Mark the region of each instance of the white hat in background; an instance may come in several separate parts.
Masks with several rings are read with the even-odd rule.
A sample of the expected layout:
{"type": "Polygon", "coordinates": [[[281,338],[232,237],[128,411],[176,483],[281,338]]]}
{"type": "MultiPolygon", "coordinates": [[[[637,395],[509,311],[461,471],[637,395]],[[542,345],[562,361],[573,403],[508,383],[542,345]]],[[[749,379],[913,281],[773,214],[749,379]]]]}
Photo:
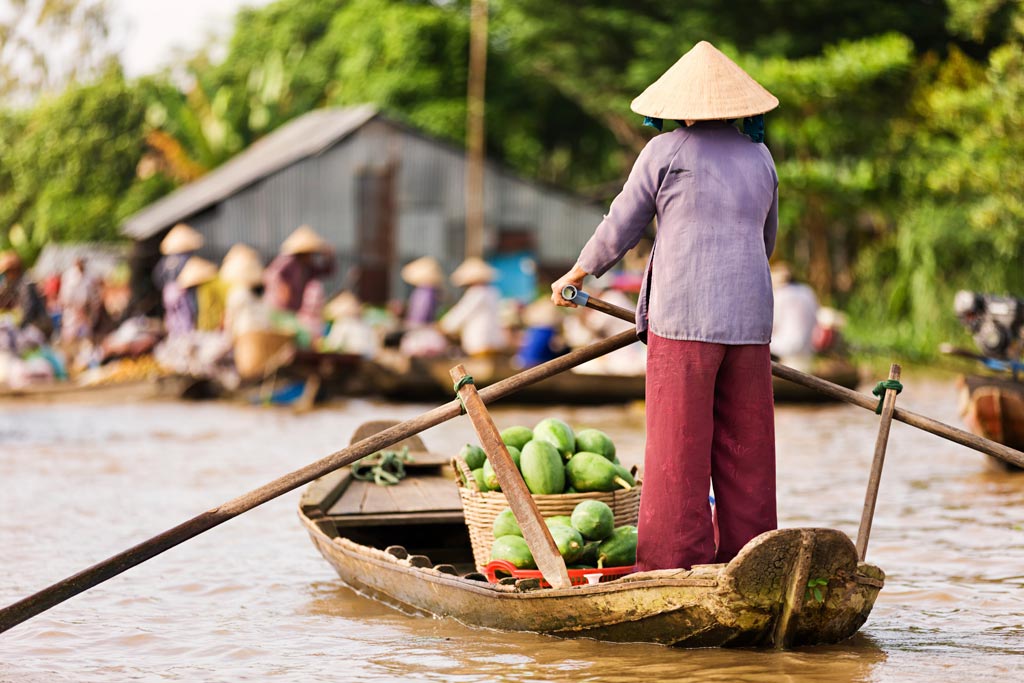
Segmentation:
{"type": "Polygon", "coordinates": [[[463,287],[478,284],[484,284],[492,282],[497,278],[497,270],[478,257],[472,257],[465,260],[451,275],[450,280],[453,284],[459,287],[463,287]]]}
{"type": "Polygon", "coordinates": [[[429,256],[423,256],[405,265],[401,271],[401,278],[408,284],[419,287],[440,287],[444,281],[444,273],[437,260],[429,256]]]}
{"type": "Polygon", "coordinates": [[[302,225],[293,232],[282,244],[280,251],[282,254],[293,255],[308,253],[326,253],[331,251],[331,248],[327,241],[325,240],[308,225],[302,225]]]}
{"type": "Polygon", "coordinates": [[[163,239],[160,244],[160,252],[164,255],[173,255],[187,253],[195,251],[201,248],[204,243],[204,237],[197,231],[191,227],[183,223],[179,223],[172,228],[163,239]]]}
{"type": "Polygon", "coordinates": [[[222,280],[230,284],[253,286],[258,285],[262,281],[263,267],[259,256],[255,249],[245,244],[234,244],[226,254],[221,264],[219,275],[222,280]]]}
{"type": "Polygon", "coordinates": [[[176,283],[181,287],[185,289],[201,285],[216,279],[218,275],[218,271],[216,265],[205,259],[195,256],[191,256],[188,260],[176,279],[176,283]]]}

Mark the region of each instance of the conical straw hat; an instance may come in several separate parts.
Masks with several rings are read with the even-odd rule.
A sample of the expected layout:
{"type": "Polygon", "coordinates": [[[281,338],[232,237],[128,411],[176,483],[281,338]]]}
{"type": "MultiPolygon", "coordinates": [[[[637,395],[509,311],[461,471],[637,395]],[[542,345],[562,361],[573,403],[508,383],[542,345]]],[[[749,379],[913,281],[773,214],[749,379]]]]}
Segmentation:
{"type": "Polygon", "coordinates": [[[204,245],[204,237],[194,229],[183,223],[179,223],[171,229],[160,243],[160,252],[164,255],[170,255],[186,253],[198,250],[204,245]]]}
{"type": "Polygon", "coordinates": [[[207,283],[217,278],[218,272],[216,265],[209,261],[199,257],[193,256],[188,260],[176,279],[176,283],[184,289],[198,286],[207,283]]]}
{"type": "Polygon", "coordinates": [[[450,280],[455,286],[462,287],[477,284],[492,282],[497,276],[497,271],[481,259],[477,257],[471,257],[463,262],[451,275],[450,280]]]}
{"type": "Polygon", "coordinates": [[[330,251],[330,246],[325,240],[308,225],[303,225],[298,228],[283,242],[280,250],[282,254],[294,255],[306,253],[317,253],[330,251]]]}
{"type": "Polygon", "coordinates": [[[352,293],[348,291],[343,291],[324,306],[324,317],[328,320],[334,320],[359,315],[361,311],[361,304],[358,298],[352,293]]]}
{"type": "Polygon", "coordinates": [[[439,287],[444,281],[444,274],[440,265],[433,257],[425,256],[412,261],[401,269],[401,277],[408,284],[419,287],[439,287]]]}
{"type": "Polygon", "coordinates": [[[683,121],[739,118],[761,114],[777,107],[780,102],[734,62],[707,41],[701,41],[685,54],[667,71],[631,103],[631,109],[638,114],[653,118],[683,121]]]}
{"type": "Polygon", "coordinates": [[[222,262],[219,273],[220,278],[227,283],[253,287],[262,281],[263,267],[258,254],[255,249],[244,244],[234,244],[225,256],[222,262]]]}

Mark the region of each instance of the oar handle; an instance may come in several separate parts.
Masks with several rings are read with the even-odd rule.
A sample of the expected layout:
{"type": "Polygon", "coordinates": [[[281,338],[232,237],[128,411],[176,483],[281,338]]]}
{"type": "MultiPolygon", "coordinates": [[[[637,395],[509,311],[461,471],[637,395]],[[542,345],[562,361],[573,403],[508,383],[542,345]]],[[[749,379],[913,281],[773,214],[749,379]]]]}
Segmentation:
{"type": "Polygon", "coordinates": [[[562,298],[572,303],[582,306],[594,309],[630,323],[635,323],[635,313],[630,310],[607,302],[592,296],[572,285],[566,285],[562,291],[562,298]]]}
{"type": "MultiPolygon", "coordinates": [[[[1024,453],[1004,445],[951,426],[934,419],[900,408],[894,410],[893,419],[910,425],[1020,467],[1024,468],[1024,453]]],[[[838,385],[773,361],[771,367],[773,376],[810,388],[833,398],[874,411],[878,400],[864,394],[838,385]]],[[[564,299],[608,314],[632,322],[636,319],[632,312],[589,295],[573,286],[566,286],[561,293],[564,299]]]]}

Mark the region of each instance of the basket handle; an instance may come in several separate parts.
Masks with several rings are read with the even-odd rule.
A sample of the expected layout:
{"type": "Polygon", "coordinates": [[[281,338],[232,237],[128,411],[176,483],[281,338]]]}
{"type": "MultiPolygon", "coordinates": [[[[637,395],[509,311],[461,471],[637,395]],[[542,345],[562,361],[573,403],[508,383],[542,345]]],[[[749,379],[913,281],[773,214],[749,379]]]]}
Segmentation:
{"type": "Polygon", "coordinates": [[[464,479],[466,488],[479,493],[480,491],[475,478],[464,459],[458,455],[452,457],[452,465],[456,472],[461,472],[464,479]]]}
{"type": "Polygon", "coordinates": [[[484,569],[489,582],[494,583],[499,582],[496,575],[497,571],[507,572],[512,576],[514,576],[517,569],[510,561],[500,560],[493,560],[486,565],[484,569]]]}

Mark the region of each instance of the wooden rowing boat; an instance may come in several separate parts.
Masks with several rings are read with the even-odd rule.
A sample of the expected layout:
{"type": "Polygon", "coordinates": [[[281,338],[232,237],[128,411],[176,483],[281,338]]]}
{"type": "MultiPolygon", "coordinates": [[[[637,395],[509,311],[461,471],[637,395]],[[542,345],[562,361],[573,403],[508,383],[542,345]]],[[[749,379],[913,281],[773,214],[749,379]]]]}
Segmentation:
{"type": "MultiPolygon", "coordinates": [[[[845,533],[829,529],[787,529],[768,532],[753,540],[728,564],[694,566],[691,570],[665,570],[633,574],[599,584],[560,589],[541,589],[537,579],[507,579],[493,585],[475,567],[455,485],[438,469],[412,473],[399,484],[373,493],[367,482],[354,482],[348,470],[339,470],[312,483],[300,500],[300,517],[317,549],[352,589],[404,611],[453,618],[470,626],[623,642],[644,642],[683,647],[736,646],[789,646],[834,643],[849,637],[864,623],[884,582],[884,573],[873,565],[858,563],[855,548],[845,533]],[[438,487],[442,480],[451,494],[438,487]]],[[[425,450],[417,440],[409,445],[414,457],[425,450]]]]}
{"type": "MultiPolygon", "coordinates": [[[[814,360],[808,372],[822,379],[849,389],[855,389],[860,382],[859,371],[856,365],[843,358],[833,358],[821,357],[814,360]]],[[[814,389],[773,376],[773,390],[776,403],[811,403],[832,402],[836,400],[814,389]]]]}
{"type": "MultiPolygon", "coordinates": [[[[960,377],[958,383],[960,412],[967,426],[975,434],[1019,450],[1024,450],[1024,382],[1003,378],[988,376],[969,375],[960,377]]],[[[1017,470],[1021,469],[991,457],[990,462],[997,468],[1005,470],[1017,470]]]]}
{"type": "MultiPolygon", "coordinates": [[[[511,377],[522,369],[515,366],[508,356],[454,359],[406,357],[396,353],[385,353],[375,361],[376,387],[385,397],[394,400],[435,401],[452,397],[452,383],[447,373],[453,365],[462,364],[473,377],[476,386],[483,388],[511,377]]],[[[535,404],[592,404],[624,403],[644,399],[645,379],[643,375],[596,375],[569,371],[553,376],[517,392],[514,398],[515,402],[535,404]]]]}
{"type": "MultiPolygon", "coordinates": [[[[448,358],[410,358],[392,352],[375,361],[373,370],[377,389],[388,399],[425,401],[442,400],[452,396],[449,368],[458,363],[465,365],[478,387],[482,388],[508,378],[519,371],[507,357],[469,358],[455,360],[448,358]]],[[[645,399],[645,377],[641,375],[614,375],[590,374],[570,371],[556,375],[518,392],[515,397],[516,402],[540,404],[602,404],[641,401],[645,399]]],[[[857,366],[844,359],[823,358],[814,361],[812,371],[816,376],[847,388],[856,388],[860,380],[857,366]]],[[[779,378],[773,378],[773,388],[776,402],[816,403],[836,400],[814,390],[779,378]]]]}

